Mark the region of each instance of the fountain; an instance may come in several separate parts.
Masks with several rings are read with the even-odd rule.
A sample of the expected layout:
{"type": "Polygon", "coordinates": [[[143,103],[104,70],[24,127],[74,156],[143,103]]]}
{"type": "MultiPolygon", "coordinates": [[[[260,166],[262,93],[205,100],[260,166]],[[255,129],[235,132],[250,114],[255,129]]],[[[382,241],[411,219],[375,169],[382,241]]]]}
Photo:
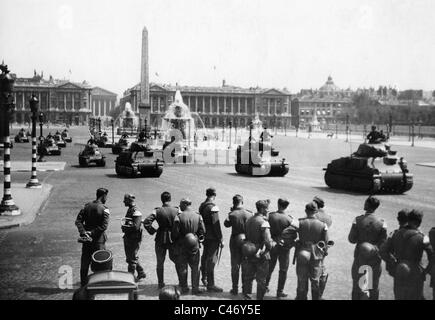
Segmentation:
{"type": "Polygon", "coordinates": [[[126,133],[132,133],[136,134],[138,130],[139,122],[139,118],[137,117],[132,109],[131,105],[128,101],[125,105],[125,109],[118,117],[114,122],[118,124],[117,133],[119,135],[125,132],[126,133]]]}

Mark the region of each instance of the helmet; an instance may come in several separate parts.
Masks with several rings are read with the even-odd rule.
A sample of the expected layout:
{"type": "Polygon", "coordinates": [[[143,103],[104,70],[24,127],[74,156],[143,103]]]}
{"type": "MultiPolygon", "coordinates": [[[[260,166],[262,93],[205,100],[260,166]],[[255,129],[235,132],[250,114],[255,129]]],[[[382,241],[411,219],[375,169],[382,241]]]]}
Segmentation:
{"type": "Polygon", "coordinates": [[[297,263],[300,264],[304,265],[308,265],[311,259],[311,255],[310,251],[306,250],[300,250],[297,255],[297,263]]]}
{"type": "Polygon", "coordinates": [[[236,247],[241,248],[242,245],[244,244],[246,237],[244,233],[239,233],[241,234],[236,235],[234,239],[236,247]]]}
{"type": "Polygon", "coordinates": [[[373,259],[377,254],[377,250],[375,246],[368,242],[364,242],[358,245],[358,254],[361,259],[365,261],[367,261],[373,259]]]}
{"type": "Polygon", "coordinates": [[[195,253],[199,250],[199,242],[197,236],[192,233],[189,233],[185,235],[184,240],[184,248],[190,252],[194,254],[195,253]]]}
{"type": "Polygon", "coordinates": [[[162,288],[159,293],[159,300],[179,300],[181,295],[179,289],[175,286],[166,286],[162,288]]]}
{"type": "Polygon", "coordinates": [[[242,255],[245,257],[251,257],[255,255],[257,251],[257,248],[255,244],[251,242],[247,241],[244,241],[241,248],[242,250],[242,255]]]}
{"type": "Polygon", "coordinates": [[[395,273],[395,279],[398,281],[406,281],[409,277],[411,273],[411,270],[408,264],[402,262],[397,265],[395,273]]]}
{"type": "Polygon", "coordinates": [[[99,250],[95,252],[92,254],[91,269],[93,272],[104,271],[111,271],[112,269],[112,265],[113,259],[112,252],[108,250],[99,250]]]}

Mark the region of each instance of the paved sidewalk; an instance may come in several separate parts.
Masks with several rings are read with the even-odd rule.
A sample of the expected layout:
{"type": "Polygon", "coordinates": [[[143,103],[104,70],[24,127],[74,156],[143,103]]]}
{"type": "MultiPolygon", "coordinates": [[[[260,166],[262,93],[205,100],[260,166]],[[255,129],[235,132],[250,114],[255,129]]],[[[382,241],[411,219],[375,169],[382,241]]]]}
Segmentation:
{"type": "MultiPolygon", "coordinates": [[[[60,171],[64,170],[66,163],[67,162],[56,162],[49,161],[45,162],[38,162],[36,163],[36,167],[37,171],[60,171]]],[[[11,171],[20,172],[30,172],[31,170],[31,162],[29,161],[11,161],[11,171]]],[[[4,166],[3,161],[0,161],[0,172],[4,172],[3,168],[4,166]]]]}
{"type": "Polygon", "coordinates": [[[16,227],[29,224],[33,222],[36,216],[42,209],[45,203],[49,196],[52,189],[52,185],[46,184],[42,184],[42,188],[36,189],[32,189],[26,188],[25,184],[13,184],[12,187],[11,193],[16,205],[21,209],[21,215],[15,216],[0,216],[0,229],[16,227]]]}

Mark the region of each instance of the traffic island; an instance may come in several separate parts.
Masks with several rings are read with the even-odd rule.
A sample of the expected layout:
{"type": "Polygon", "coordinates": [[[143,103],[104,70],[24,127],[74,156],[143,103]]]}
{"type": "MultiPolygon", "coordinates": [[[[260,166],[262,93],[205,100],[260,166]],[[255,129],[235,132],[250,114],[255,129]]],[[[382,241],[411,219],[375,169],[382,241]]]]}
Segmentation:
{"type": "Polygon", "coordinates": [[[37,214],[39,214],[48,198],[50,194],[52,189],[52,185],[47,184],[43,183],[41,188],[36,189],[32,189],[26,188],[26,184],[13,184],[11,189],[14,196],[14,200],[16,204],[21,210],[21,214],[17,216],[0,216],[0,229],[4,229],[22,226],[23,225],[27,225],[33,222],[37,214]]]}

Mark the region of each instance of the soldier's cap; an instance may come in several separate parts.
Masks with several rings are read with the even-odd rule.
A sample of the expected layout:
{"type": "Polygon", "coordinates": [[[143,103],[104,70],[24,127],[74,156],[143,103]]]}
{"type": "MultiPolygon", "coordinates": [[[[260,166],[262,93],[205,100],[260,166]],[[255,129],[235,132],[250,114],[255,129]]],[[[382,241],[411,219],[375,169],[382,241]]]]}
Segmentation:
{"type": "Polygon", "coordinates": [[[257,210],[268,208],[269,204],[269,201],[267,200],[259,200],[256,202],[256,206],[257,210]]]}
{"type": "Polygon", "coordinates": [[[125,194],[124,196],[124,200],[135,200],[135,196],[132,194],[125,194]]]}
{"type": "Polygon", "coordinates": [[[323,208],[324,206],[324,200],[321,198],[317,196],[316,195],[313,199],[313,201],[317,204],[319,208],[323,208]]]}
{"type": "Polygon", "coordinates": [[[192,201],[188,198],[182,198],[180,201],[180,206],[183,205],[191,205],[192,203],[192,201]]]}
{"type": "Polygon", "coordinates": [[[278,206],[285,207],[287,207],[290,203],[288,199],[284,197],[280,197],[278,200],[278,206]]]}
{"type": "Polygon", "coordinates": [[[98,188],[96,192],[98,198],[104,195],[107,195],[108,193],[108,189],[104,188],[98,188]]]}
{"type": "Polygon", "coordinates": [[[410,211],[408,215],[408,221],[414,221],[420,223],[422,222],[423,216],[423,212],[419,210],[414,209],[410,211]]]}
{"type": "Polygon", "coordinates": [[[314,202],[308,202],[310,203],[306,204],[305,209],[307,212],[312,212],[314,213],[318,211],[318,207],[316,203],[313,201],[314,202]]]}
{"type": "Polygon", "coordinates": [[[216,195],[216,189],[212,187],[208,187],[210,188],[207,188],[206,192],[206,196],[212,196],[216,195]]]}

